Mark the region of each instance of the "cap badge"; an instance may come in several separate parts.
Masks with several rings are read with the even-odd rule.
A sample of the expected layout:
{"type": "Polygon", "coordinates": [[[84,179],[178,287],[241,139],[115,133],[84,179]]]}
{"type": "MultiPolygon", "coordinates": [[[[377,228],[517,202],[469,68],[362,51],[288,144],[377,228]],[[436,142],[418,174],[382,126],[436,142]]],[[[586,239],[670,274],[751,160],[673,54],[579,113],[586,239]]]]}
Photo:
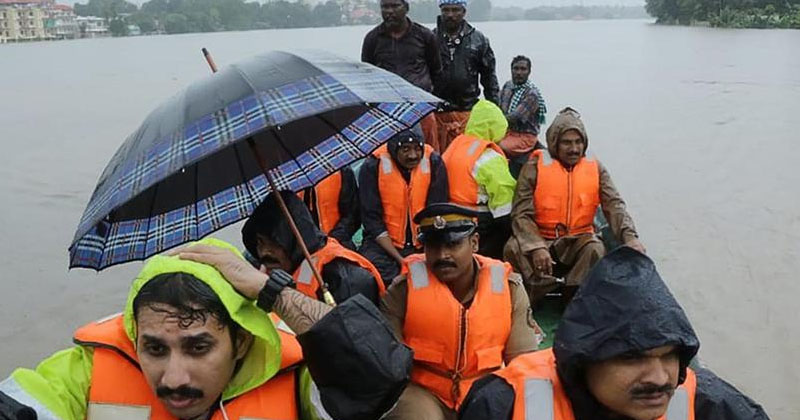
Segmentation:
{"type": "Polygon", "coordinates": [[[445,228],[447,223],[445,219],[441,216],[435,216],[433,223],[433,227],[440,230],[445,228]]]}

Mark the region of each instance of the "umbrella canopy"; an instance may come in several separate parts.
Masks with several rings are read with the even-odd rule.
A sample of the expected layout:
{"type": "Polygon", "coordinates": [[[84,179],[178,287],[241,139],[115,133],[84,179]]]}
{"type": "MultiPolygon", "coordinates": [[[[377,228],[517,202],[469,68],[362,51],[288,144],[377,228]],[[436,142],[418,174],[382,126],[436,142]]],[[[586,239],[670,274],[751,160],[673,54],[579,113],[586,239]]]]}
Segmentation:
{"type": "Polygon", "coordinates": [[[278,190],[298,190],[312,186],[345,165],[367,155],[398,132],[415,124],[437,106],[439,99],[393,74],[367,64],[351,61],[325,52],[268,52],[235,64],[192,84],[156,108],[120,147],[104,170],[82,217],[70,248],[70,267],[101,269],[116,264],[143,259],[167,249],[197,239],[248,216],[270,191],[261,163],[266,167],[278,190]],[[258,161],[253,146],[262,160],[258,161]]]}

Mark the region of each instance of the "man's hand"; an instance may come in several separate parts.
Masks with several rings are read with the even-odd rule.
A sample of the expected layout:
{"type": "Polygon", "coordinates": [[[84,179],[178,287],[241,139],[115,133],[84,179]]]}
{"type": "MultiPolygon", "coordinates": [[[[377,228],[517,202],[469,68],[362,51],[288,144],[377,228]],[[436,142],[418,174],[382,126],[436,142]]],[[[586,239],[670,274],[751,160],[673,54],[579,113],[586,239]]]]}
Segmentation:
{"type": "Polygon", "coordinates": [[[168,255],[177,255],[181,259],[210,265],[217,269],[223,276],[240,294],[252,300],[257,299],[259,293],[266,283],[268,275],[255,268],[249,263],[229,250],[209,245],[198,244],[168,252],[168,255]]]}
{"type": "Polygon", "coordinates": [[[642,243],[637,239],[639,238],[632,238],[625,242],[625,245],[634,249],[644,254],[646,254],[646,249],[642,243]]]}
{"type": "Polygon", "coordinates": [[[545,248],[538,248],[533,251],[532,256],[532,260],[534,272],[537,277],[548,276],[552,276],[552,271],[553,261],[548,250],[545,248]]]}

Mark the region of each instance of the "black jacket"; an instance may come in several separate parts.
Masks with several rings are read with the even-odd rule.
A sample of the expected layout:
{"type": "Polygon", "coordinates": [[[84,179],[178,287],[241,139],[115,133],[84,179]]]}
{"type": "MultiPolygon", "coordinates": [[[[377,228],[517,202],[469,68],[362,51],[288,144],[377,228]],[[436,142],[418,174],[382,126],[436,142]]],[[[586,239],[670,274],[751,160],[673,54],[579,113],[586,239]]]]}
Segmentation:
{"type": "MultiPolygon", "coordinates": [[[[262,234],[281,246],[286,252],[292,264],[292,270],[296,270],[303,261],[303,254],[290,228],[271,193],[251,215],[242,228],[242,240],[248,252],[254,256],[258,256],[256,234],[262,234]]],[[[378,290],[376,281],[370,272],[344,258],[336,258],[323,267],[321,274],[336,302],[341,302],[359,293],[374,303],[378,302],[378,290]]],[[[281,194],[311,255],[326,245],[328,239],[317,226],[305,204],[293,193],[284,191],[281,194]]]]}
{"type": "MultiPolygon", "coordinates": [[[[605,410],[590,394],[582,377],[587,363],[609,359],[631,351],[637,352],[666,345],[678,345],[681,364],[680,382],[685,379],[685,370],[699,348],[699,342],[685,314],[660,277],[650,259],[628,247],[621,247],[598,262],[566,310],[557,330],[554,343],[557,370],[573,408],[576,420],[610,420],[605,410]]],[[[751,420],[769,419],[760,406],[708,370],[696,369],[697,385],[695,401],[695,418],[699,420],[751,420]]],[[[493,419],[512,419],[514,389],[502,379],[494,375],[489,375],[474,384],[460,413],[460,420],[493,419]]]]}
{"type": "Polygon", "coordinates": [[[442,71],[440,76],[434,83],[434,94],[448,102],[444,110],[469,111],[478,100],[481,92],[478,86],[479,76],[485,99],[498,104],[499,100],[499,85],[495,70],[495,57],[487,37],[468,23],[464,22],[457,42],[451,43],[441,24],[440,16],[434,33],[437,36],[442,64],[442,71]],[[451,57],[451,47],[453,52],[451,57]]]}

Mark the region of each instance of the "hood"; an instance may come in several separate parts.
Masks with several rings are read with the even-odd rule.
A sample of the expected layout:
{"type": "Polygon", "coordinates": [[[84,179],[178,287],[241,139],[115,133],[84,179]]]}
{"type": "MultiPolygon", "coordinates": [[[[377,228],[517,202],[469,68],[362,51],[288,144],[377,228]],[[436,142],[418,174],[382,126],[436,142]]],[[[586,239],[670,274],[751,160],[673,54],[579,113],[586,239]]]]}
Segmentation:
{"type": "Polygon", "coordinates": [[[685,378],[685,369],[699,349],[699,341],[684,312],[659,275],[652,260],[632,248],[623,246],[610,253],[596,264],[565,311],[558,327],[553,346],[558,373],[575,408],[577,419],[593,418],[592,412],[597,413],[598,407],[586,389],[583,374],[587,363],[605,360],[633,351],[643,351],[665,345],[675,345],[679,347],[681,367],[679,379],[681,384],[685,378]]]}
{"type": "Polygon", "coordinates": [[[481,139],[498,143],[505,135],[508,127],[508,123],[501,109],[492,102],[482,99],[473,106],[467,123],[465,129],[465,134],[472,135],[481,139]]]}
{"type": "MultiPolygon", "coordinates": [[[[149,259],[132,283],[123,315],[123,320],[126,332],[131,341],[135,343],[137,334],[133,311],[133,301],[143,286],[152,279],[160,274],[180,272],[190,274],[207,284],[219,297],[234,321],[254,336],[253,344],[245,357],[241,366],[223,392],[222,398],[226,400],[242,394],[262,384],[274,376],[280,367],[281,355],[280,339],[274,326],[267,313],[257,307],[255,303],[239,294],[223,276],[212,266],[180,259],[176,256],[157,255],[149,259]]],[[[197,243],[228,249],[242,257],[238,250],[229,243],[212,238],[206,238],[197,243]]]]}
{"type": "MultiPolygon", "coordinates": [[[[290,227],[273,194],[269,194],[265,200],[257,207],[248,219],[241,230],[243,243],[250,254],[257,258],[257,234],[261,234],[271,239],[285,250],[291,261],[293,270],[300,265],[304,258],[302,252],[290,227]]],[[[306,205],[293,193],[289,191],[281,191],[280,193],[310,253],[314,253],[326,244],[326,236],[318,227],[314,221],[306,205]]]]}
{"type": "Polygon", "coordinates": [[[560,111],[546,131],[547,149],[553,159],[557,159],[557,143],[562,134],[571,129],[576,130],[580,133],[584,140],[586,146],[584,150],[584,156],[588,148],[588,136],[579,112],[570,107],[566,107],[560,111]]]}

